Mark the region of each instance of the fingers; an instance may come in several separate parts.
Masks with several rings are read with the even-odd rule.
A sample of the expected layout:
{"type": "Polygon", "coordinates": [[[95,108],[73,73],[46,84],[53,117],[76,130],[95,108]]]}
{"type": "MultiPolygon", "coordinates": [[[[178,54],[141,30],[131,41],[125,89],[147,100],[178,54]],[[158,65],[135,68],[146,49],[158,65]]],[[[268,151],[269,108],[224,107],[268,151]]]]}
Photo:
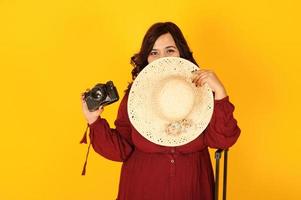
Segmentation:
{"type": "Polygon", "coordinates": [[[80,98],[82,102],[85,102],[84,96],[84,92],[83,94],[82,92],[80,98]]]}
{"type": "Polygon", "coordinates": [[[100,106],[98,110],[99,110],[100,114],[101,113],[104,111],[104,107],[102,106],[100,106]]]}
{"type": "MultiPolygon", "coordinates": [[[[79,98],[81,98],[82,106],[84,113],[95,113],[97,115],[101,114],[104,110],[104,108],[105,107],[101,106],[96,110],[92,112],[88,110],[88,108],[87,104],[85,100],[85,93],[81,93],[81,97],[79,98]]],[[[89,89],[85,90],[88,91],[88,90],[89,89]]]]}
{"type": "Polygon", "coordinates": [[[204,75],[207,74],[208,75],[213,74],[213,71],[209,70],[202,69],[192,72],[194,76],[204,75]]]}
{"type": "Polygon", "coordinates": [[[192,83],[193,83],[197,86],[195,87],[202,86],[206,83],[213,72],[209,70],[198,70],[194,72],[193,71],[192,83]]]}
{"type": "Polygon", "coordinates": [[[85,101],[84,96],[85,98],[85,93],[90,91],[89,87],[88,89],[87,87],[86,91],[81,93],[81,99],[84,104],[85,101]]]}
{"type": "Polygon", "coordinates": [[[89,124],[92,124],[99,116],[104,110],[104,109],[101,105],[97,110],[90,112],[92,111],[89,111],[87,103],[85,100],[86,92],[88,92],[91,90],[87,89],[86,90],[86,91],[80,94],[81,98],[82,105],[82,109],[84,116],[89,124]]]}
{"type": "Polygon", "coordinates": [[[208,76],[206,75],[202,75],[204,76],[200,76],[196,78],[194,82],[196,86],[197,87],[202,86],[207,82],[208,78],[208,76]]]}

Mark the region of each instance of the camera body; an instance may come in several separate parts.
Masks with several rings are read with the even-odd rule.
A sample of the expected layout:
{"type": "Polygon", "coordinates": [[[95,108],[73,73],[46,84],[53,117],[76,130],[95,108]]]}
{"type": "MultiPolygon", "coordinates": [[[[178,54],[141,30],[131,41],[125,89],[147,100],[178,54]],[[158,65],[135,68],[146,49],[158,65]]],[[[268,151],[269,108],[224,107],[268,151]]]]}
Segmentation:
{"type": "Polygon", "coordinates": [[[112,81],[109,81],[105,84],[97,83],[92,89],[87,92],[84,93],[84,100],[86,101],[88,108],[90,112],[96,111],[100,106],[105,106],[113,103],[119,100],[119,96],[117,90],[112,81]]]}

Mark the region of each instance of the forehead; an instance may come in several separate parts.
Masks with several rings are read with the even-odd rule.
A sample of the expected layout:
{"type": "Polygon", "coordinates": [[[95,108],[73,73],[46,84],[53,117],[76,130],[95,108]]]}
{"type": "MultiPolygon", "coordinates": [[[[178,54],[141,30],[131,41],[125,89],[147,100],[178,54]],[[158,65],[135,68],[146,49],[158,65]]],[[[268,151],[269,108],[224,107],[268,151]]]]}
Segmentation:
{"type": "Polygon", "coordinates": [[[175,46],[176,48],[175,42],[171,34],[169,33],[165,33],[167,34],[164,34],[158,37],[154,44],[153,48],[156,49],[164,48],[168,46],[175,46]]]}

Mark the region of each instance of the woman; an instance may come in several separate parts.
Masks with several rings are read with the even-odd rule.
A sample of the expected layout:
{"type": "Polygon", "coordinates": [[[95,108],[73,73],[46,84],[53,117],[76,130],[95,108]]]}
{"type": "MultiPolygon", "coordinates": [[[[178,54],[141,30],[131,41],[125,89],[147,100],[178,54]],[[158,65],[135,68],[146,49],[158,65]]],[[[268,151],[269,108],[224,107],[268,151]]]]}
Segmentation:
{"type": "MultiPolygon", "coordinates": [[[[194,72],[193,81],[198,87],[206,83],[209,85],[214,93],[214,109],[212,118],[204,133],[190,143],[181,146],[173,147],[160,146],[147,140],[138,133],[132,126],[129,120],[127,110],[127,105],[128,95],[131,84],[121,102],[115,124],[116,128],[112,129],[104,118],[100,118],[103,108],[93,112],[89,112],[85,100],[82,101],[83,113],[90,127],[90,137],[92,145],[95,151],[106,158],[111,160],[123,162],[119,186],[118,200],[212,200],[214,193],[214,181],[213,172],[208,147],[215,148],[228,148],[234,144],[240,135],[240,130],[235,119],[233,117],[234,106],[229,102],[229,98],[223,85],[213,71],[203,69],[194,72]]],[[[143,40],[140,51],[131,58],[131,64],[135,67],[132,71],[132,78],[133,80],[146,65],[159,58],[168,56],[185,58],[196,64],[188,45],[181,31],[174,23],[167,22],[165,23],[157,23],[150,27],[143,40]]]]}

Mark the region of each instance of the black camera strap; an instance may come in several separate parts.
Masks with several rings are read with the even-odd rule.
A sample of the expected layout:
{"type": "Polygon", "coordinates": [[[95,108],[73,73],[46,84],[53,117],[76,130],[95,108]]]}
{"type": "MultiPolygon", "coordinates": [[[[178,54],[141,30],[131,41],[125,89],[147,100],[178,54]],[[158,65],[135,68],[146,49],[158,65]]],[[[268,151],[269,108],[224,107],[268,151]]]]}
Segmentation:
{"type": "MultiPolygon", "coordinates": [[[[82,172],[83,177],[86,173],[86,168],[88,159],[89,151],[90,153],[91,140],[90,140],[86,155],[85,161],[82,172]]],[[[87,126],[82,139],[81,138],[80,144],[87,144],[87,133],[89,128],[89,124],[87,124],[87,126]]]]}

